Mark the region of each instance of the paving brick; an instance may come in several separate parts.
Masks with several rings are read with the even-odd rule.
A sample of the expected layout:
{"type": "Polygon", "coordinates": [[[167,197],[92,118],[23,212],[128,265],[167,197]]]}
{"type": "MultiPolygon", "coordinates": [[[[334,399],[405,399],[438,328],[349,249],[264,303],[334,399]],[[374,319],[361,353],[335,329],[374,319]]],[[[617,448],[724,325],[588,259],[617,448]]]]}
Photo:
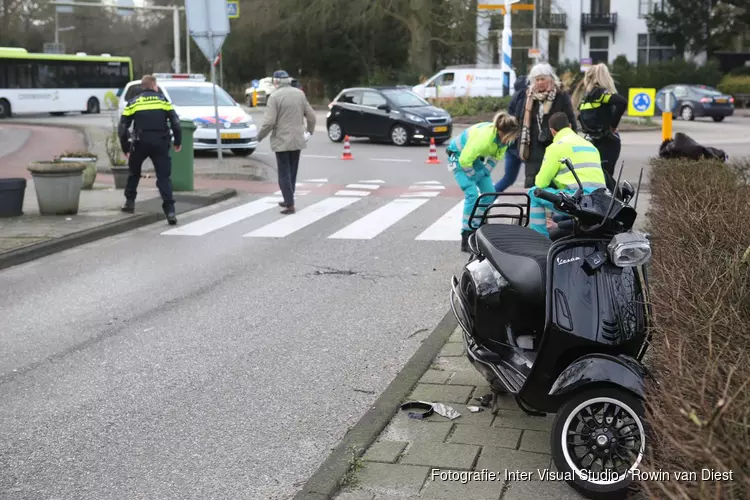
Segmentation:
{"type": "Polygon", "coordinates": [[[449,343],[456,342],[463,342],[463,336],[464,336],[463,332],[459,326],[451,335],[448,340],[449,343]]]}
{"type": "Polygon", "coordinates": [[[474,370],[473,366],[468,361],[465,356],[460,357],[436,357],[431,366],[432,369],[444,370],[450,372],[461,371],[474,370]]]}
{"type": "Polygon", "coordinates": [[[405,496],[392,494],[385,494],[383,495],[377,495],[374,500],[424,500],[424,498],[416,496],[409,495],[405,496]]]}
{"type": "Polygon", "coordinates": [[[586,499],[569,486],[563,481],[531,481],[529,482],[512,482],[503,496],[501,500],[527,500],[531,499],[538,500],[581,500],[586,499]]]}
{"type": "Polygon", "coordinates": [[[524,430],[519,449],[524,451],[528,451],[544,453],[550,453],[550,431],[545,432],[530,430],[524,430]]]}
{"type": "Polygon", "coordinates": [[[431,469],[430,467],[426,467],[398,464],[389,464],[374,462],[366,462],[362,469],[357,473],[356,478],[361,489],[382,494],[394,494],[417,495],[421,489],[431,469]]]}
{"type": "MultiPolygon", "coordinates": [[[[475,469],[480,470],[486,469],[490,471],[495,471],[505,473],[505,471],[519,471],[525,473],[532,473],[529,480],[541,480],[538,470],[550,469],[551,459],[550,455],[497,447],[491,446],[485,446],[482,450],[475,469]]],[[[510,480],[522,480],[518,475],[510,480]]]]}
{"type": "Polygon", "coordinates": [[[364,460],[378,462],[385,462],[394,463],[401,453],[409,443],[400,441],[380,441],[373,444],[367,451],[363,457],[364,460]]]}
{"type": "Polygon", "coordinates": [[[433,500],[499,500],[501,495],[504,483],[502,475],[498,475],[491,481],[489,475],[482,476],[479,471],[470,472],[464,471],[434,470],[429,473],[421,498],[433,500]]]}
{"type": "Polygon", "coordinates": [[[432,402],[466,404],[469,400],[474,388],[469,386],[456,386],[432,384],[418,384],[413,392],[407,399],[410,400],[418,400],[432,402]]]}
{"type": "Polygon", "coordinates": [[[335,500],[375,500],[375,493],[357,489],[352,490],[344,490],[334,497],[335,500]]]}
{"type": "Polygon", "coordinates": [[[461,343],[446,343],[439,353],[437,357],[456,357],[465,355],[464,345],[461,343]]]}
{"type": "Polygon", "coordinates": [[[396,415],[389,424],[378,439],[378,442],[387,441],[414,442],[444,442],[454,424],[443,418],[444,422],[433,422],[425,420],[417,420],[408,418],[406,410],[396,415]]]}
{"type": "MultiPolygon", "coordinates": [[[[492,425],[495,417],[487,408],[482,408],[482,411],[475,413],[469,411],[466,405],[461,405],[455,404],[450,406],[452,407],[462,415],[452,421],[455,423],[468,424],[487,428],[492,425]]],[[[428,421],[441,422],[445,422],[446,418],[434,413],[432,416],[428,417],[428,421]]],[[[469,402],[469,405],[474,406],[479,406],[478,402],[469,402]]]]}
{"type": "Polygon", "coordinates": [[[543,431],[550,431],[553,421],[554,416],[541,417],[531,416],[520,410],[499,410],[495,420],[492,426],[543,431]]]}
{"type": "Polygon", "coordinates": [[[484,446],[492,446],[504,448],[516,449],[521,435],[521,430],[515,429],[490,427],[489,428],[457,423],[454,432],[447,441],[453,443],[470,444],[484,446]]]}
{"type": "Polygon", "coordinates": [[[420,383],[433,384],[445,384],[448,380],[451,375],[451,371],[428,369],[419,381],[420,383]]]}
{"type": "Polygon", "coordinates": [[[487,381],[480,373],[473,369],[471,370],[463,370],[454,372],[447,384],[459,385],[480,386],[487,386],[487,381]]]}
{"type": "Polygon", "coordinates": [[[474,462],[480,451],[480,447],[466,444],[452,444],[429,442],[417,442],[411,444],[402,457],[399,463],[412,465],[424,465],[438,468],[453,469],[464,469],[469,470],[473,466],[474,462]]]}

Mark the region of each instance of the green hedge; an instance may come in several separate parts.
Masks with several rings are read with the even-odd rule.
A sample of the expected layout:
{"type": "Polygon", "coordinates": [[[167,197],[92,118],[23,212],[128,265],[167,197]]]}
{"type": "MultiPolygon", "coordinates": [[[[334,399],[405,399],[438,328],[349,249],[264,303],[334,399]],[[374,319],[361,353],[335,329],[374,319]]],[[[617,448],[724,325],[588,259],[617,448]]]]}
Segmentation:
{"type": "Polygon", "coordinates": [[[717,87],[720,91],[734,96],[738,94],[745,94],[750,95],[750,76],[737,76],[727,75],[722,80],[717,87]]]}
{"type": "Polygon", "coordinates": [[[475,97],[473,98],[465,97],[450,99],[442,99],[438,100],[430,99],[431,103],[448,111],[453,117],[468,116],[474,116],[482,114],[494,113],[498,111],[507,109],[512,97],[475,97]]]}

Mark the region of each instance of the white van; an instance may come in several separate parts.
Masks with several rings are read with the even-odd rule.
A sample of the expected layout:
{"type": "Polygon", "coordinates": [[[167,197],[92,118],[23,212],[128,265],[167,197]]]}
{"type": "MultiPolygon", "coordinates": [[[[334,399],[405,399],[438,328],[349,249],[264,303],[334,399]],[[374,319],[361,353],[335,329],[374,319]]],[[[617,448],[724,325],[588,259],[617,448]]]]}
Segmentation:
{"type": "MultiPolygon", "coordinates": [[[[489,66],[463,65],[447,67],[430,78],[424,83],[413,87],[413,91],[418,95],[426,99],[435,99],[465,97],[503,97],[503,73],[500,65],[489,66]]],[[[512,96],[516,75],[515,71],[511,71],[509,89],[512,96]]]]}

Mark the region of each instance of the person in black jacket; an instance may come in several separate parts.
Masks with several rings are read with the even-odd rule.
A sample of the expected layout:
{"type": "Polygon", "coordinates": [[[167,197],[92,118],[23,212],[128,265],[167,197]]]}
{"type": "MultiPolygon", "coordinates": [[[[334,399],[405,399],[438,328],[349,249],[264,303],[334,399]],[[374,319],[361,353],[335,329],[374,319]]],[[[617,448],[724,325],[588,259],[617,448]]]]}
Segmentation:
{"type": "Polygon", "coordinates": [[[521,132],[517,144],[519,157],[525,164],[525,188],[530,188],[534,186],[535,178],[541,167],[546,148],[551,145],[553,140],[549,125],[549,117],[557,112],[565,113],[571,124],[571,128],[577,132],[576,119],[570,97],[563,89],[559,79],[550,65],[546,63],[541,63],[534,66],[528,74],[528,88],[519,100],[515,110],[515,115],[521,126],[521,132]]]}
{"type": "MultiPolygon", "coordinates": [[[[503,192],[515,183],[519,172],[522,161],[518,156],[517,144],[514,140],[507,148],[505,156],[505,169],[503,178],[494,184],[494,188],[495,192],[503,192]]],[[[525,76],[520,76],[515,79],[514,88],[515,92],[510,101],[507,112],[512,116],[516,116],[516,109],[518,102],[525,94],[527,84],[527,80],[525,76]]]]}
{"type": "Polygon", "coordinates": [[[583,97],[577,107],[579,112],[579,121],[587,139],[599,150],[602,161],[602,166],[609,175],[614,179],[616,166],[621,150],[621,141],[617,130],[620,121],[627,108],[627,100],[622,96],[618,94],[607,65],[601,63],[591,67],[587,70],[581,83],[583,87],[583,97]]]}
{"type": "Polygon", "coordinates": [[[137,189],[140,180],[142,165],[146,158],[152,159],[157,179],[156,183],[163,201],[162,206],[170,226],[177,223],[175,212],[171,179],[170,128],[174,137],[175,152],[181,151],[181,129],[179,119],[172,105],[158,89],[155,77],[147,74],[141,81],[142,92],[128,102],[122,114],[118,129],[118,134],[123,152],[128,160],[129,175],[124,193],[126,201],[121,211],[128,213],[134,212],[137,189]],[[131,141],[129,134],[130,125],[133,124],[133,135],[131,141]]]}

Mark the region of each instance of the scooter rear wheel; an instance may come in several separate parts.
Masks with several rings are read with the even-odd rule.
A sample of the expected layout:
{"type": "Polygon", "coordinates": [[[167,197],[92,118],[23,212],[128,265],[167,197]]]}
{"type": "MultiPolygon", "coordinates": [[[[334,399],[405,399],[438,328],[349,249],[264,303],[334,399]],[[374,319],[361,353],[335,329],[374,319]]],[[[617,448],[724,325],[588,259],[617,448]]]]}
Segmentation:
{"type": "Polygon", "coordinates": [[[581,391],[562,406],[556,415],[551,434],[551,445],[553,460],[559,472],[569,485],[588,498],[603,499],[624,498],[633,481],[632,471],[637,469],[644,457],[646,437],[643,402],[629,393],[617,387],[600,387],[581,391]]]}

